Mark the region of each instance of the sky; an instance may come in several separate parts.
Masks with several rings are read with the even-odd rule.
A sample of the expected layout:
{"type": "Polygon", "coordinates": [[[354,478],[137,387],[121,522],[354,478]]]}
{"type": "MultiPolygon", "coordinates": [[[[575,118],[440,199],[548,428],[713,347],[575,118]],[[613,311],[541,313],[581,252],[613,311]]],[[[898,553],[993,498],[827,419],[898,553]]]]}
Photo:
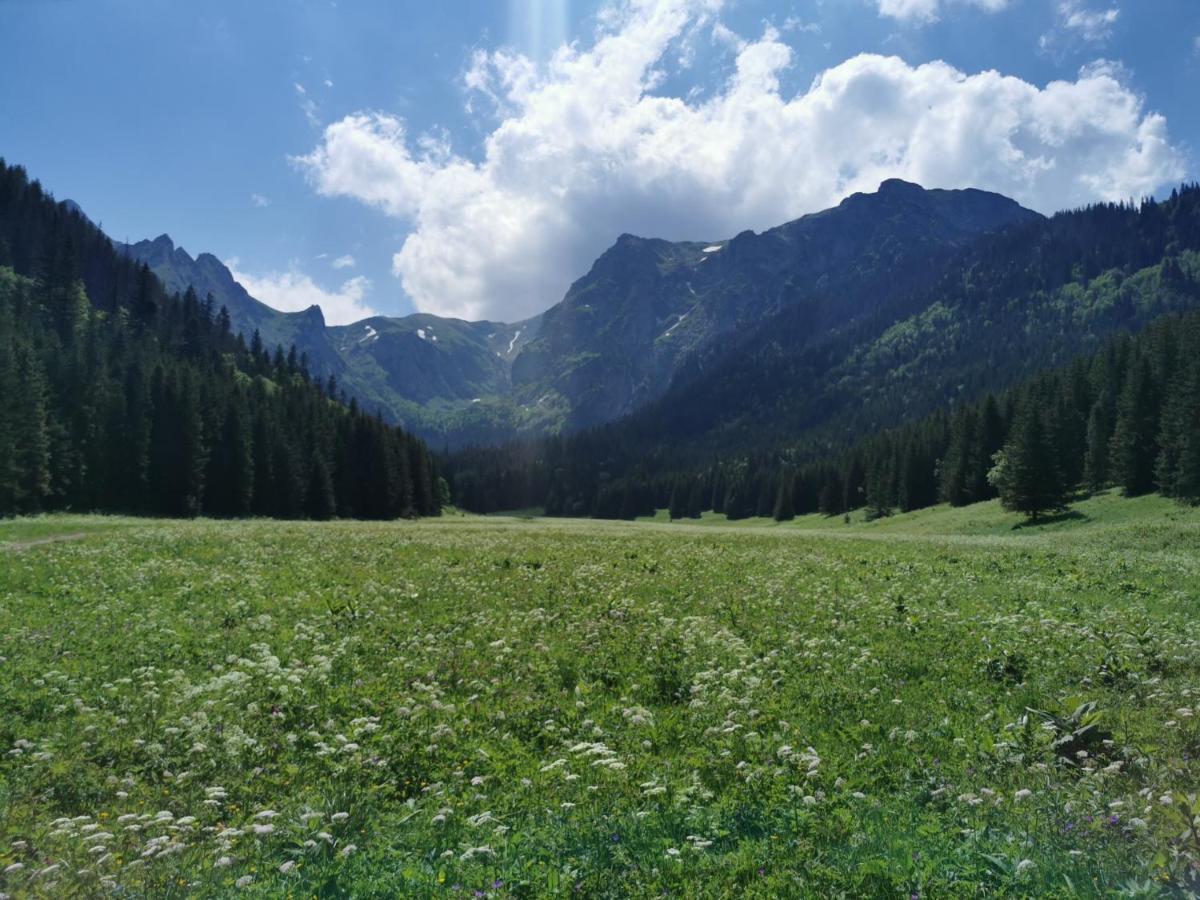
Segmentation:
{"type": "Polygon", "coordinates": [[[994,189],[1046,214],[1092,202],[1159,195],[1197,176],[1200,147],[1200,3],[1195,0],[440,0],[204,0],[0,0],[0,157],[23,166],[59,199],[73,199],[117,241],[169,235],[192,255],[210,251],[228,264],[252,295],[279,309],[297,310],[318,302],[331,324],[419,311],[463,318],[515,322],[550,307],[621,233],[706,242],[772,227],[898,176],[930,187],[994,189]]]}

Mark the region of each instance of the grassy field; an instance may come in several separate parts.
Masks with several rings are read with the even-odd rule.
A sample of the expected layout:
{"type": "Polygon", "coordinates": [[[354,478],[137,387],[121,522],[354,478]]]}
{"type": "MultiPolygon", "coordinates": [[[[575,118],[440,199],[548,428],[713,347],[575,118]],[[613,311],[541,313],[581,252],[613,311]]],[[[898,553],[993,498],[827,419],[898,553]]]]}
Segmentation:
{"type": "Polygon", "coordinates": [[[1155,498],[1132,501],[1106,496],[1078,505],[1078,516],[1030,529],[992,505],[859,522],[630,524],[450,516],[421,524],[164,522],[66,517],[0,523],[0,895],[22,896],[361,896],[813,897],[1172,896],[1194,887],[1200,840],[1191,825],[1200,770],[1200,515],[1155,498]]]}

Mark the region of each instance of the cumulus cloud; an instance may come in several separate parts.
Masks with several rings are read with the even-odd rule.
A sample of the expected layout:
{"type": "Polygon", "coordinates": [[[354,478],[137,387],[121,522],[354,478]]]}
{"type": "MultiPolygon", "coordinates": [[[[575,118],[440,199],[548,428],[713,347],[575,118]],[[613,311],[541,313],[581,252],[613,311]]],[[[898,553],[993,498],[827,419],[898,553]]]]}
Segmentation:
{"type": "Polygon", "coordinates": [[[356,260],[352,255],[346,254],[335,259],[331,264],[335,269],[353,268],[356,264],[356,260]]]}
{"type": "Polygon", "coordinates": [[[250,198],[252,205],[258,208],[265,208],[271,205],[271,201],[267,196],[257,193],[252,193],[250,198]]]}
{"type": "Polygon", "coordinates": [[[249,294],[272,308],[286,312],[302,311],[314,305],[319,305],[327,323],[333,325],[349,324],[378,314],[364,300],[371,287],[371,281],[362,275],[348,280],[336,291],[325,290],[294,266],[285,272],[271,272],[256,276],[239,270],[240,260],[232,259],[225,262],[235,280],[241,284],[249,294]]]}
{"type": "Polygon", "coordinates": [[[1008,7],[1010,0],[876,0],[880,15],[908,22],[925,23],[936,21],[940,17],[943,7],[953,4],[968,5],[982,9],[988,12],[998,12],[1008,7]]]}
{"type": "Polygon", "coordinates": [[[664,75],[678,65],[680,43],[692,41],[701,24],[711,31],[721,0],[632,0],[606,14],[593,44],[562,47],[545,66],[506,50],[476,54],[464,78],[473,104],[491,107],[493,118],[479,159],[458,154],[444,134],[411,135],[403,119],[382,111],[362,111],[328,125],[313,152],[294,160],[321,195],[353,197],[404,221],[410,230],[393,261],[393,269],[419,310],[450,316],[515,320],[545,310],[621,232],[690,240],[722,239],[747,228],[762,229],[834,204],[851,191],[874,190],[887,177],[902,177],[932,187],[974,186],[999,191],[1047,213],[1091,201],[1142,195],[1183,176],[1182,156],[1169,142],[1165,118],[1147,110],[1116,67],[1092,66],[1073,79],[1039,86],[993,71],[966,74],[941,61],[915,66],[895,57],[861,54],[823,72],[804,90],[785,94],[779,79],[792,61],[792,51],[772,28],[755,40],[719,41],[733,57],[732,76],[712,94],[681,97],[663,91],[664,75]]]}

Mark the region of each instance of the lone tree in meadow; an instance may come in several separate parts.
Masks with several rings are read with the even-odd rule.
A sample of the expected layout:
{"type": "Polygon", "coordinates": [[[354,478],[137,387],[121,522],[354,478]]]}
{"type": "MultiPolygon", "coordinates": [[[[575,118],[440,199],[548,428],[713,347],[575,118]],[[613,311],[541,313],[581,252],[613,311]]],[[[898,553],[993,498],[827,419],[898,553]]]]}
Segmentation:
{"type": "Polygon", "coordinates": [[[1059,465],[1052,436],[1037,407],[1036,397],[1030,396],[1024,403],[1009,437],[1002,450],[995,455],[996,464],[989,474],[989,481],[998,490],[1002,504],[1006,509],[1026,514],[1031,520],[1036,521],[1045,513],[1065,509],[1068,492],[1059,465]]]}

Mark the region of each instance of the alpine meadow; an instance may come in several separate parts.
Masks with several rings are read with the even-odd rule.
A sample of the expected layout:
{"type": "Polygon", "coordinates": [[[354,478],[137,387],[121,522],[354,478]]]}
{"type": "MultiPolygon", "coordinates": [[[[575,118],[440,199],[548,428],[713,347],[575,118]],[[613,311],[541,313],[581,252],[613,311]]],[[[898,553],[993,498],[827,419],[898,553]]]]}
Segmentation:
{"type": "Polygon", "coordinates": [[[0,898],[905,898],[1200,898],[1200,116],[1200,9],[1190,0],[470,0],[449,4],[272,0],[150,7],[121,0],[0,1],[0,898]]]}

